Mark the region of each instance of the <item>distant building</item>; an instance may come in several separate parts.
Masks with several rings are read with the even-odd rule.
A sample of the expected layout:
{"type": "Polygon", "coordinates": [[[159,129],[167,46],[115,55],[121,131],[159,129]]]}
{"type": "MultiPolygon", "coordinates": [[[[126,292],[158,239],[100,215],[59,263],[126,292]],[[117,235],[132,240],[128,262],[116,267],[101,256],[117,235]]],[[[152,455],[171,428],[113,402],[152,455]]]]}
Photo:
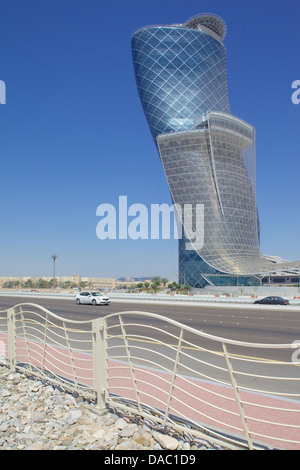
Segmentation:
{"type": "Polygon", "coordinates": [[[109,278],[85,277],[81,277],[81,282],[86,282],[90,288],[97,289],[99,288],[112,290],[116,288],[116,279],[109,278]]]}
{"type": "MultiPolygon", "coordinates": [[[[67,283],[78,285],[82,282],[86,283],[87,288],[98,289],[107,289],[112,290],[116,288],[116,279],[112,278],[92,277],[83,277],[79,275],[72,276],[56,276],[55,279],[58,287],[64,283],[69,282],[67,283]]],[[[18,282],[21,287],[26,281],[31,281],[34,285],[41,279],[45,281],[49,282],[54,278],[50,277],[46,277],[0,277],[0,287],[10,282],[13,284],[18,282]]]]}
{"type": "Polygon", "coordinates": [[[81,281],[81,276],[79,275],[74,275],[73,277],[73,281],[75,284],[79,284],[81,281]]]}

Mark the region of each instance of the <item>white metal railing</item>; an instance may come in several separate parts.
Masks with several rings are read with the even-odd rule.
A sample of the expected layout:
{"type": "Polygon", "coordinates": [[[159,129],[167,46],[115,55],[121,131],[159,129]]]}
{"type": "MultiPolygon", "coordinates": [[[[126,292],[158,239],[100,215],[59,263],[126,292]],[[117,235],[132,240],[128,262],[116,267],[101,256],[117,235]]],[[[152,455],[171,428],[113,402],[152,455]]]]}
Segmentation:
{"type": "Polygon", "coordinates": [[[295,344],[266,344],[248,343],[226,339],[207,334],[162,316],[145,312],[122,312],[87,321],[67,320],[35,304],[20,304],[0,313],[0,357],[12,369],[39,377],[52,383],[82,394],[95,401],[99,408],[107,406],[122,408],[159,423],[169,425],[192,436],[205,434],[206,439],[225,442],[229,446],[242,446],[252,449],[268,447],[300,450],[300,368],[298,363],[292,361],[295,344]]]}

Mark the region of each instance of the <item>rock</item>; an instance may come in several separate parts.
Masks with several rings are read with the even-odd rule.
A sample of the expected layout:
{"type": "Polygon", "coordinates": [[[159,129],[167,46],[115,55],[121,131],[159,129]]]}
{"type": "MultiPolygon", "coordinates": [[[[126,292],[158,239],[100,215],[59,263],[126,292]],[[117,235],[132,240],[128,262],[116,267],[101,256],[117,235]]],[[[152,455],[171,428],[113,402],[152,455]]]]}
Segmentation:
{"type": "Polygon", "coordinates": [[[27,433],[23,432],[25,433],[17,433],[14,437],[14,439],[19,440],[33,440],[35,438],[35,434],[33,433],[27,433]]]}
{"type": "Polygon", "coordinates": [[[181,450],[187,450],[189,451],[191,447],[189,442],[184,442],[181,447],[181,450]]]}
{"type": "Polygon", "coordinates": [[[105,434],[106,430],[105,432],[105,429],[101,429],[97,431],[92,435],[97,439],[102,439],[105,434]]]}
{"type": "Polygon", "coordinates": [[[219,449],[220,445],[214,446],[207,441],[196,438],[191,445],[188,439],[184,437],[184,433],[176,433],[165,426],[156,425],[149,419],[137,421],[138,417],[117,409],[113,412],[108,409],[100,411],[96,406],[88,403],[83,397],[62,391],[49,384],[45,385],[39,380],[34,380],[18,373],[13,373],[4,365],[0,365],[0,450],[91,450],[95,449],[118,450],[196,450],[201,449],[210,450],[219,449]]]}
{"type": "Polygon", "coordinates": [[[131,448],[132,444],[131,440],[126,440],[116,445],[115,450],[127,450],[131,448]]]}
{"type": "Polygon", "coordinates": [[[122,418],[118,419],[114,424],[114,426],[118,429],[124,429],[127,425],[128,427],[128,423],[122,418]]]}
{"type": "Polygon", "coordinates": [[[69,412],[66,418],[67,423],[70,425],[71,425],[77,422],[82,415],[82,411],[78,410],[73,410],[69,412]]]}
{"type": "Polygon", "coordinates": [[[119,434],[120,437],[131,437],[136,432],[137,428],[138,428],[136,424],[129,424],[129,425],[120,431],[119,434]]]}
{"type": "Polygon", "coordinates": [[[54,391],[53,387],[51,386],[47,386],[49,387],[45,387],[44,392],[43,392],[45,396],[49,397],[53,395],[54,391]]]}
{"type": "Polygon", "coordinates": [[[154,431],[153,434],[154,439],[159,443],[162,448],[169,450],[176,450],[179,444],[177,440],[174,438],[170,436],[154,431]]]}
{"type": "Polygon", "coordinates": [[[104,434],[104,441],[107,442],[117,440],[117,434],[112,431],[109,431],[104,434]]]}
{"type": "Polygon", "coordinates": [[[135,437],[135,441],[139,444],[145,447],[150,447],[151,445],[151,434],[149,433],[144,433],[142,434],[138,433],[135,437]]]}
{"type": "Polygon", "coordinates": [[[66,447],[68,447],[72,445],[72,439],[69,437],[66,438],[62,440],[62,445],[66,447]]]}

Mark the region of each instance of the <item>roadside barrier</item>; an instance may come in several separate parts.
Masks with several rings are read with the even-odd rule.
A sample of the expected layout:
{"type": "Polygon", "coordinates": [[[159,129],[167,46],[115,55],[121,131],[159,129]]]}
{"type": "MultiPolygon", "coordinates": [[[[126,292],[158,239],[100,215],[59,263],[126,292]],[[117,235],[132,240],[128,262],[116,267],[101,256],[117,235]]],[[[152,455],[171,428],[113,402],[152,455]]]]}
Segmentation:
{"type": "Polygon", "coordinates": [[[117,407],[185,433],[191,436],[204,436],[213,442],[221,442],[232,448],[262,449],[267,448],[300,449],[300,370],[298,356],[300,344],[264,344],[240,342],[210,335],[156,314],[145,312],[128,311],[86,321],[64,319],[37,304],[23,303],[0,313],[0,360],[13,370],[37,377],[54,385],[82,395],[91,400],[101,409],[108,407],[117,407]]]}

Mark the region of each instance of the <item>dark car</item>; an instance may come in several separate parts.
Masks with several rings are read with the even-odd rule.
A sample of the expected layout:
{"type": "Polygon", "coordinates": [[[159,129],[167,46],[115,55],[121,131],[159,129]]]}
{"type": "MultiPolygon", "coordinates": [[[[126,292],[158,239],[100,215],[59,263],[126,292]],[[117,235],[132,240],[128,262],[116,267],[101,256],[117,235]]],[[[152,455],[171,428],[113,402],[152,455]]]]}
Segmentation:
{"type": "Polygon", "coordinates": [[[289,303],[289,301],[277,296],[270,296],[262,299],[258,300],[255,301],[254,304],[275,305],[288,305],[289,303]]]}

